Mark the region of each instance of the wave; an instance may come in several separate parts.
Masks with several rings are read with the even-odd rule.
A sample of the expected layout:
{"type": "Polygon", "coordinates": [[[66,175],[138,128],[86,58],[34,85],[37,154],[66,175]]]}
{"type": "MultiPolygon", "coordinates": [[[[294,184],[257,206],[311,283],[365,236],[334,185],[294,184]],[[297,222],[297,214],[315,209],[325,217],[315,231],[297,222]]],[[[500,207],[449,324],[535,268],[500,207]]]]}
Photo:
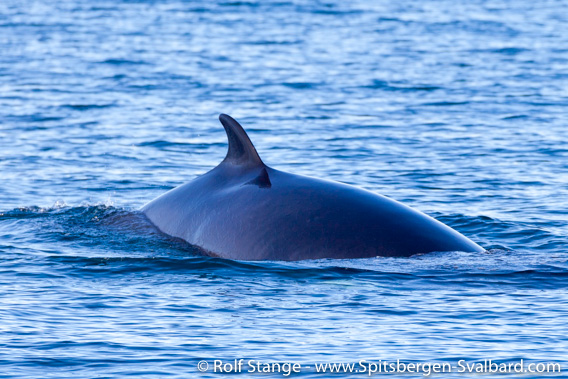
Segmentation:
{"type": "MultiPolygon", "coordinates": [[[[44,266],[47,270],[37,270],[27,275],[66,276],[128,275],[143,272],[161,273],[166,272],[214,278],[250,277],[321,281],[353,279],[375,283],[418,283],[422,286],[442,286],[455,285],[469,287],[493,285],[510,285],[531,287],[564,286],[568,283],[568,254],[561,252],[546,255],[534,250],[515,250],[502,247],[494,248],[482,253],[447,252],[413,256],[409,258],[329,259],[294,262],[256,262],[234,261],[200,255],[199,250],[181,241],[173,239],[159,232],[141,212],[113,206],[111,203],[89,204],[70,206],[57,202],[51,207],[23,207],[0,213],[0,230],[5,234],[0,239],[3,269],[17,272],[20,265],[44,266]]],[[[530,233],[533,240],[545,241],[555,236],[543,230],[538,234],[527,225],[496,220],[488,217],[469,217],[462,215],[436,215],[439,219],[464,232],[488,238],[499,235],[503,241],[509,233],[511,240],[518,240],[521,232],[530,233]]]]}

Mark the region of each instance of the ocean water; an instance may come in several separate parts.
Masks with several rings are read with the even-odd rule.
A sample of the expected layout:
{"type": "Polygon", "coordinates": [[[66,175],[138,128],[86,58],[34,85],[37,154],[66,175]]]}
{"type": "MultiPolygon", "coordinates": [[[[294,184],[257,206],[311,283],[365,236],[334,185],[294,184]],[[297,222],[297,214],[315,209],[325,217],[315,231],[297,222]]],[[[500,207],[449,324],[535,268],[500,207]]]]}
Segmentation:
{"type": "MultiPolygon", "coordinates": [[[[213,371],[215,361],[297,362],[304,367],[291,377],[328,378],[315,370],[315,363],[372,361],[447,362],[456,368],[434,377],[472,377],[457,370],[458,361],[516,363],[556,362],[567,371],[568,327],[568,5],[566,1],[287,1],[70,1],[2,0],[0,12],[0,378],[119,378],[128,377],[217,378],[229,375],[213,371]],[[227,149],[225,133],[216,118],[223,111],[241,120],[264,161],[276,169],[349,183],[386,195],[438,218],[486,248],[485,254],[451,252],[403,258],[285,262],[240,262],[199,256],[190,248],[159,234],[137,210],[160,194],[211,169],[221,161],[227,149]],[[202,359],[209,365],[207,372],[197,371],[202,359]]],[[[254,375],[243,371],[239,377],[284,377],[283,372],[254,375]]],[[[366,377],[360,372],[333,377],[366,377]]],[[[509,375],[492,373],[483,377],[505,377],[509,375]]]]}

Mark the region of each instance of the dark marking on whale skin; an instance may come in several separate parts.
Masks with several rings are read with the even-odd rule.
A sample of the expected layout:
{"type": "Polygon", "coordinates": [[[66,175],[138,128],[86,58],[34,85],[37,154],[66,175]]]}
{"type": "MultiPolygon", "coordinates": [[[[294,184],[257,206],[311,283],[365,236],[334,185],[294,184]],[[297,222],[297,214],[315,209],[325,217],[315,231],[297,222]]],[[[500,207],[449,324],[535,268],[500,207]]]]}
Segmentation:
{"type": "Polygon", "coordinates": [[[241,125],[229,116],[221,114],[219,118],[227,133],[229,146],[225,159],[214,169],[164,194],[143,207],[142,211],[158,229],[171,236],[180,238],[210,255],[234,260],[294,260],[332,258],[364,258],[380,256],[405,257],[437,251],[455,251],[482,252],[482,248],[456,231],[431,217],[389,198],[346,184],[292,174],[276,170],[265,165],[241,125]]]}
{"type": "Polygon", "coordinates": [[[270,180],[266,167],[263,167],[260,173],[257,177],[246,183],[244,184],[251,185],[256,185],[260,188],[270,188],[271,184],[270,180]]]}

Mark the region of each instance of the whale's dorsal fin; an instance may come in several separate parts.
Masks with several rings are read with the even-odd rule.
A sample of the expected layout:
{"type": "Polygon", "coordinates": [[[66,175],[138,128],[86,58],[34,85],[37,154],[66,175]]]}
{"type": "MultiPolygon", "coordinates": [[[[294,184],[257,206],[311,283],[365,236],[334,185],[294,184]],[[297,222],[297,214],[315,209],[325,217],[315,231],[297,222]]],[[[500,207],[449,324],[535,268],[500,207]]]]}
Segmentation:
{"type": "Polygon", "coordinates": [[[249,138],[247,134],[239,123],[231,117],[225,114],[220,114],[219,119],[225,129],[228,139],[229,146],[227,155],[223,161],[223,163],[228,163],[236,165],[251,166],[264,166],[264,164],[260,158],[255,148],[249,138]]]}

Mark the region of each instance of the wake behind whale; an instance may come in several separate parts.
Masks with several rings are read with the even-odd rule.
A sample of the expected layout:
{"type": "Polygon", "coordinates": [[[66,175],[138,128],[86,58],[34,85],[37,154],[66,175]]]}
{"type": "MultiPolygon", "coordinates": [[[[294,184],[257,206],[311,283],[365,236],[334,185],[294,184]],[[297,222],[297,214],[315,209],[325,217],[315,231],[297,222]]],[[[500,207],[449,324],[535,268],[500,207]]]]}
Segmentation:
{"type": "Polygon", "coordinates": [[[346,184],[282,172],[265,165],[241,125],[228,115],[221,114],[219,118],[227,133],[229,144],[227,156],[217,167],[187,183],[171,190],[144,206],[142,211],[158,229],[171,236],[182,239],[199,248],[209,255],[238,260],[295,260],[329,258],[364,258],[380,256],[404,257],[438,251],[482,252],[482,248],[456,231],[431,217],[389,198],[346,184]]]}

